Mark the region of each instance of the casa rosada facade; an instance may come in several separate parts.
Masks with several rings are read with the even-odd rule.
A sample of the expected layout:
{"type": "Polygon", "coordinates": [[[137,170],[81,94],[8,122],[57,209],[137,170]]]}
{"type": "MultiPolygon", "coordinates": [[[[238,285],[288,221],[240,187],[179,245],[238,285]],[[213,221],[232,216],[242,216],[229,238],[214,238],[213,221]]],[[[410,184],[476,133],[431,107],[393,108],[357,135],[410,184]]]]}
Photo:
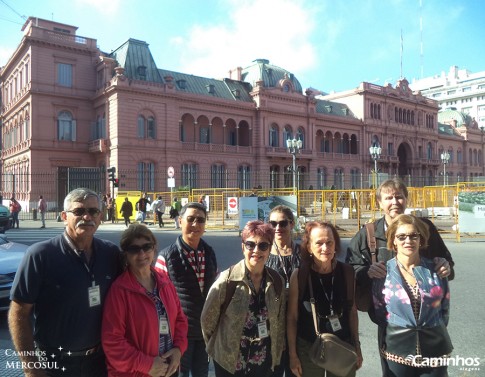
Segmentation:
{"type": "MultiPolygon", "coordinates": [[[[368,147],[379,146],[382,151],[377,161],[379,173],[402,176],[412,185],[443,184],[441,153],[447,150],[451,155],[445,169],[448,183],[484,176],[482,156],[484,137],[476,123],[448,118],[441,122],[437,102],[411,90],[406,79],[399,80],[395,86],[379,86],[364,82],[354,89],[327,95],[314,89],[303,89],[294,74],[258,58],[247,67],[231,69],[225,79],[212,79],[158,68],[146,42],[131,39],[109,54],[98,49],[95,39],[77,36],[77,27],[30,17],[22,27],[23,35],[16,50],[0,71],[2,142],[2,193],[4,197],[14,194],[20,201],[33,203],[42,192],[65,190],[59,180],[50,182],[52,187],[37,188],[36,177],[41,173],[97,168],[101,173],[111,166],[116,167],[120,190],[167,191],[167,167],[174,166],[176,185],[194,188],[274,188],[293,187],[293,177],[301,189],[369,187],[375,164],[368,147]],[[294,163],[287,147],[289,138],[302,141],[294,163]]],[[[108,188],[108,179],[105,172],[101,179],[108,188]]]]}

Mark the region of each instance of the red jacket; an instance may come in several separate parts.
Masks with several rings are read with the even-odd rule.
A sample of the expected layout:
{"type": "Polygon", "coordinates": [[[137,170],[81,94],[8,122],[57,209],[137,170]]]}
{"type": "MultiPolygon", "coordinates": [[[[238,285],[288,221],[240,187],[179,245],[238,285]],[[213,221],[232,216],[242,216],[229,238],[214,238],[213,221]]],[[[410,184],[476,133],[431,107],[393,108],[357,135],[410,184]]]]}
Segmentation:
{"type": "MultiPolygon", "coordinates": [[[[104,307],[102,329],[102,341],[103,349],[106,355],[108,371],[109,376],[147,376],[152,366],[154,357],[158,356],[159,344],[159,324],[157,311],[155,305],[138,282],[135,276],[128,269],[113,283],[108,293],[104,307]]],[[[159,290],[159,296],[164,306],[168,316],[170,329],[174,346],[180,349],[182,355],[187,348],[188,344],[187,340],[188,324],[187,319],[181,307],[174,285],[168,278],[152,270],[156,277],[159,290]]]]}

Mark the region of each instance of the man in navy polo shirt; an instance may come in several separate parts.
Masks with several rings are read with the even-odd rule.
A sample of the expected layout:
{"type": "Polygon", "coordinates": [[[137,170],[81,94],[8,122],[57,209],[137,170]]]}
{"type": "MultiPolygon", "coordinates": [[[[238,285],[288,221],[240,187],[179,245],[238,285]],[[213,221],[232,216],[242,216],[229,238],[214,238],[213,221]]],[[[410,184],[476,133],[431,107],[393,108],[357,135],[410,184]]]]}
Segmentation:
{"type": "Polygon", "coordinates": [[[100,199],[96,193],[88,189],[80,188],[69,192],[64,201],[64,210],[61,215],[66,227],[63,234],[48,240],[37,243],[29,247],[17,272],[11,292],[11,304],[9,314],[9,327],[14,344],[20,356],[26,376],[87,376],[91,377],[107,375],[104,356],[100,345],[102,314],[103,305],[108,289],[120,271],[119,248],[112,243],[93,237],[101,221],[100,199]],[[32,312],[34,316],[33,327],[31,320],[32,312]]]}

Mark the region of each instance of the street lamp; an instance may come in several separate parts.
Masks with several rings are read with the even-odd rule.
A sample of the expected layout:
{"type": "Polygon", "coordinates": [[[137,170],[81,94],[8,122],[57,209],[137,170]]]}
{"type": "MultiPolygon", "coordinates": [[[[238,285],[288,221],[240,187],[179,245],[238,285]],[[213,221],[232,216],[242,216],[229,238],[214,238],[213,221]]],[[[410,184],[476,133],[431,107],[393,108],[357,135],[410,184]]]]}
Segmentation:
{"type": "Polygon", "coordinates": [[[303,143],[300,139],[287,139],[286,144],[287,142],[287,148],[289,153],[292,155],[293,163],[292,169],[293,173],[293,185],[295,192],[297,188],[297,177],[296,154],[299,154],[301,151],[303,143]]]}
{"type": "Polygon", "coordinates": [[[378,143],[377,145],[371,146],[369,149],[369,150],[371,157],[374,161],[374,171],[375,177],[374,188],[376,188],[378,183],[378,179],[377,173],[378,175],[377,165],[377,161],[380,157],[382,152],[382,149],[378,143]]]}
{"type": "Polygon", "coordinates": [[[447,183],[446,168],[446,166],[450,159],[450,155],[447,151],[443,151],[445,152],[441,153],[441,159],[444,168],[443,173],[444,176],[443,183],[446,187],[447,183]]]}

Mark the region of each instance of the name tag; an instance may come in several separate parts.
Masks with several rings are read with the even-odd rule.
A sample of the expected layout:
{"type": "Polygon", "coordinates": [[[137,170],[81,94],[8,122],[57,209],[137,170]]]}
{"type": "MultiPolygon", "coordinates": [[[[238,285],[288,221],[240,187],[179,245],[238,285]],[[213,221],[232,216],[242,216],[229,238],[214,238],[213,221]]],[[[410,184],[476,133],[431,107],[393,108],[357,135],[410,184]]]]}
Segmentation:
{"type": "Polygon", "coordinates": [[[267,326],[266,321],[260,321],[262,322],[258,322],[257,327],[258,325],[258,337],[262,339],[267,337],[269,336],[267,326]]]}
{"type": "Polygon", "coordinates": [[[159,333],[162,335],[168,335],[169,333],[169,324],[167,318],[160,318],[159,323],[159,333]]]}
{"type": "Polygon", "coordinates": [[[333,316],[329,316],[328,318],[330,322],[331,328],[332,326],[332,331],[334,332],[338,331],[342,329],[339,319],[337,315],[331,315],[333,316]]]}
{"type": "Polygon", "coordinates": [[[88,288],[88,293],[89,305],[90,307],[94,307],[99,305],[101,304],[100,293],[100,289],[99,285],[95,285],[93,286],[88,288]]]}

